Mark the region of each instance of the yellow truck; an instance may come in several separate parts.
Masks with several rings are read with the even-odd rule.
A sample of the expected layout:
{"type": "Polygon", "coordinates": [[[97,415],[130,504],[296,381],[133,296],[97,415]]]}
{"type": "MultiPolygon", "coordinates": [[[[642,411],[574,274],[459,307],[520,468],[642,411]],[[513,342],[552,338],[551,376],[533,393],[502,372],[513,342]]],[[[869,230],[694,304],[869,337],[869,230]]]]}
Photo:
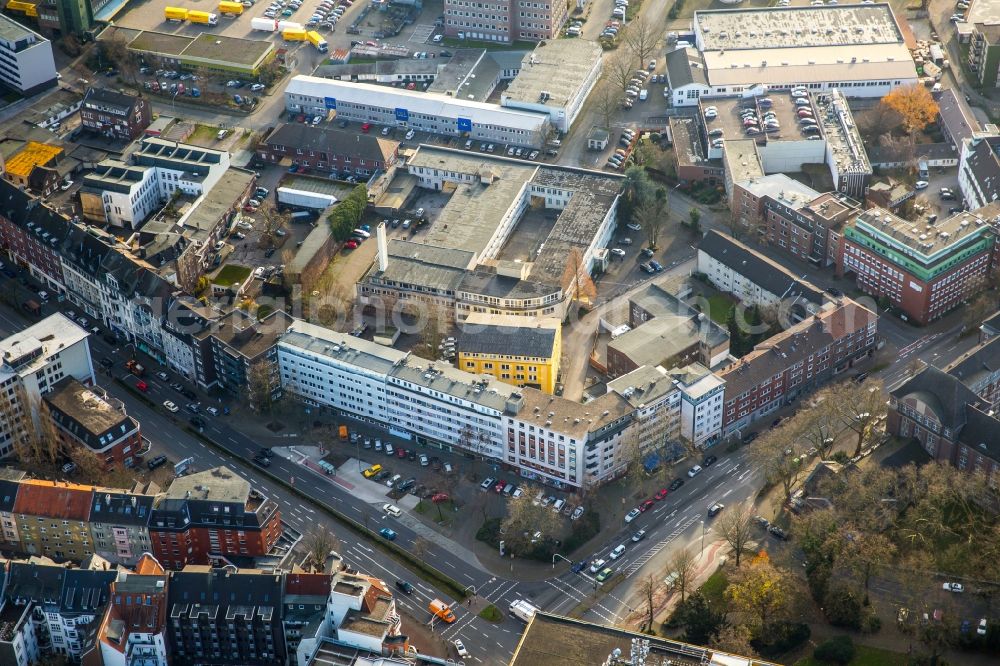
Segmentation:
{"type": "Polygon", "coordinates": [[[327,53],[328,49],[328,42],[316,31],[307,31],[307,37],[308,41],[321,53],[327,53]]]}
{"type": "Polygon", "coordinates": [[[283,31],[282,36],[285,41],[307,41],[307,31],[303,29],[291,28],[283,31]]]}
{"type": "Polygon", "coordinates": [[[218,12],[222,14],[227,14],[237,16],[242,15],[244,8],[243,4],[239,2],[220,1],[218,5],[218,12]]]}
{"type": "Polygon", "coordinates": [[[212,26],[216,26],[218,21],[218,17],[216,14],[202,11],[188,11],[187,16],[188,20],[192,23],[212,26]]]}
{"type": "Polygon", "coordinates": [[[430,602],[428,609],[429,611],[443,621],[450,624],[456,620],[456,617],[449,605],[439,599],[435,599],[430,602]]]}
{"type": "Polygon", "coordinates": [[[170,7],[165,7],[165,20],[181,22],[186,21],[188,17],[188,10],[184,8],[170,7]]]}

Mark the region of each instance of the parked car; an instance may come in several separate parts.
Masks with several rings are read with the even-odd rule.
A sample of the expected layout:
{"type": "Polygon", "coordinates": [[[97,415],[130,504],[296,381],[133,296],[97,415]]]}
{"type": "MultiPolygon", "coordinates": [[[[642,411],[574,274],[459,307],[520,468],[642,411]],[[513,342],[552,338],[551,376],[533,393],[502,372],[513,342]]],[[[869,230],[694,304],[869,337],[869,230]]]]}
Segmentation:
{"type": "Polygon", "coordinates": [[[964,587],[961,583],[953,582],[947,582],[942,585],[944,590],[956,593],[960,593],[964,592],[964,587]]]}
{"type": "Polygon", "coordinates": [[[641,511],[637,508],[633,508],[625,517],[625,521],[627,524],[632,522],[636,518],[640,515],[641,511]]]}

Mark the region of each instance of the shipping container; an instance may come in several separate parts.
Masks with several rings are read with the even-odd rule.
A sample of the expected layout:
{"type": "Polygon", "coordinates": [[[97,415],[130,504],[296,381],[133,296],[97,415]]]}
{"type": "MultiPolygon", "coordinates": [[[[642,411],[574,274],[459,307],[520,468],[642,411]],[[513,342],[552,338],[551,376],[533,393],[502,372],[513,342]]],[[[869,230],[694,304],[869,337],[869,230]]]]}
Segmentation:
{"type": "Polygon", "coordinates": [[[285,187],[277,187],[277,202],[282,205],[296,208],[317,209],[325,209],[337,202],[336,196],[315,192],[301,190],[285,187]]]}

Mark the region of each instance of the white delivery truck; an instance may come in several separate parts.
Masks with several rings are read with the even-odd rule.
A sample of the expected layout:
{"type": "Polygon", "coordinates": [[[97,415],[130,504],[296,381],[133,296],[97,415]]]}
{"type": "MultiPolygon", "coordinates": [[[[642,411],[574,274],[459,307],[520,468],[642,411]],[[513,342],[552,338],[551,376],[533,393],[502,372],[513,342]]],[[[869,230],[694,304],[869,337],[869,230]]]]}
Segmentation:
{"type": "Polygon", "coordinates": [[[321,193],[302,190],[286,187],[277,187],[277,199],[278,203],[286,206],[303,209],[324,209],[336,203],[337,199],[335,196],[321,193]]]}
{"type": "Polygon", "coordinates": [[[509,605],[510,613],[523,621],[528,622],[533,618],[535,614],[539,609],[525,600],[516,600],[509,605]]]}

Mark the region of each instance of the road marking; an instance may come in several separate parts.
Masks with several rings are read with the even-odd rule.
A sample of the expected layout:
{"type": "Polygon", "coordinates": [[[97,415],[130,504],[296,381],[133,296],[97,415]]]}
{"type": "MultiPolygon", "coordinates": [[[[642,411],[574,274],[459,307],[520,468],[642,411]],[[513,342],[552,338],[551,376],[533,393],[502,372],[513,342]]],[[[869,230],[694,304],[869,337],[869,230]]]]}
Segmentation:
{"type": "Polygon", "coordinates": [[[652,548],[637,559],[624,571],[627,578],[635,573],[651,559],[661,551],[672,541],[689,528],[693,524],[701,518],[701,514],[697,514],[686,520],[682,519],[678,521],[676,529],[661,541],[654,545],[652,548]]]}

